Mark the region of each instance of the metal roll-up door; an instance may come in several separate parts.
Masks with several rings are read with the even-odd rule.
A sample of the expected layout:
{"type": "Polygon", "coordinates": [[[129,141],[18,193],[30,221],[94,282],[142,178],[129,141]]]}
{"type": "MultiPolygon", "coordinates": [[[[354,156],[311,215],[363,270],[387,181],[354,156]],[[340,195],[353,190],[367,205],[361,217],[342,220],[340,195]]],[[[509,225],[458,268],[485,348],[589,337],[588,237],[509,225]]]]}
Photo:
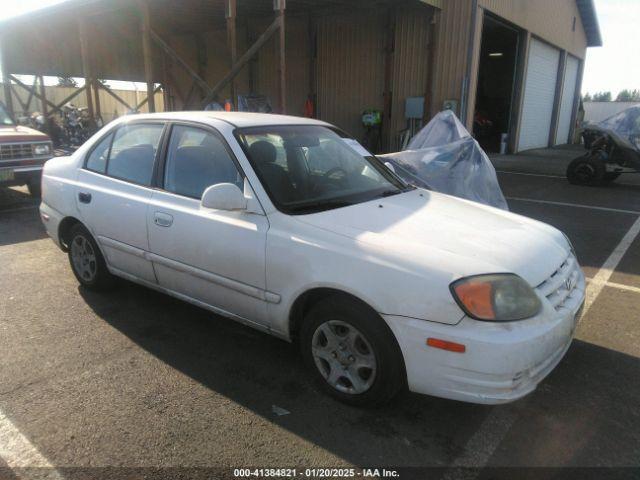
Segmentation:
{"type": "Polygon", "coordinates": [[[579,67],[579,60],[573,56],[567,55],[560,107],[559,113],[557,130],[554,145],[569,143],[569,137],[573,116],[573,112],[579,67]]]}
{"type": "Polygon", "coordinates": [[[548,147],[555,100],[555,95],[560,54],[559,50],[539,40],[533,39],[531,41],[524,85],[524,90],[518,146],[518,150],[525,150],[535,148],[548,147]]]}

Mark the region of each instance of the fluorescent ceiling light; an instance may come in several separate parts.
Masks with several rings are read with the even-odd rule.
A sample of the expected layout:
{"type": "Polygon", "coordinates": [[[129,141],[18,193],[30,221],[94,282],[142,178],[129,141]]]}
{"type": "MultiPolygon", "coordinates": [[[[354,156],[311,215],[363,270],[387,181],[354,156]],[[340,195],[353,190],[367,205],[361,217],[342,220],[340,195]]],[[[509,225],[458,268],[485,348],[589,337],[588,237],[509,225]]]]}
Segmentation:
{"type": "Polygon", "coordinates": [[[489,53],[489,56],[492,57],[499,57],[503,56],[503,53],[501,52],[492,52],[494,53],[489,53]]]}

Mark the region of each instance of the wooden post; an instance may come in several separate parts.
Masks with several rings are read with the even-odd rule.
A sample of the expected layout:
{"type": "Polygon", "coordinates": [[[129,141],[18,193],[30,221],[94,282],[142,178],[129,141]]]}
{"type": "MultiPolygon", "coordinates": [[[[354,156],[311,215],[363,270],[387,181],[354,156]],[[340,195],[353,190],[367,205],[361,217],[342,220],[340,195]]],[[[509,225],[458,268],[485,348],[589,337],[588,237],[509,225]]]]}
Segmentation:
{"type": "Polygon", "coordinates": [[[141,26],[143,53],[144,60],[145,78],[147,86],[147,91],[149,112],[154,114],[156,110],[155,106],[153,72],[152,48],[151,35],[151,25],[149,8],[147,0],[140,0],[139,4],[141,16],[141,26]]]}
{"type": "Polygon", "coordinates": [[[103,121],[101,113],[101,105],[99,93],[100,92],[99,88],[97,84],[99,83],[98,79],[94,79],[92,84],[91,86],[93,89],[93,94],[95,98],[95,109],[96,119],[100,119],[101,123],[103,121]]]}
{"type": "Polygon", "coordinates": [[[7,60],[5,42],[6,44],[6,37],[3,36],[0,40],[0,67],[2,71],[4,92],[5,102],[7,109],[11,117],[14,117],[13,101],[11,87],[11,81],[9,72],[9,68],[7,60]]]}
{"type": "Polygon", "coordinates": [[[308,25],[309,35],[308,39],[309,45],[309,73],[308,98],[311,102],[313,107],[313,117],[318,119],[317,110],[317,95],[316,88],[317,66],[317,22],[316,22],[313,14],[309,14],[308,21],[308,25]]]}
{"type": "Polygon", "coordinates": [[[82,65],[85,82],[85,89],[88,112],[91,122],[95,124],[95,114],[94,110],[91,85],[92,85],[92,72],[89,45],[89,34],[85,18],[79,18],[78,23],[79,37],[80,41],[82,65]]]}
{"type": "Polygon", "coordinates": [[[285,36],[286,32],[285,27],[285,16],[286,0],[274,0],[274,8],[276,12],[276,16],[280,21],[278,48],[279,48],[279,66],[278,70],[279,76],[279,112],[282,114],[286,114],[287,110],[286,103],[286,51],[285,36]]]}
{"type": "Polygon", "coordinates": [[[439,14],[434,10],[431,15],[431,19],[429,27],[427,51],[426,53],[427,59],[427,77],[424,100],[423,123],[426,124],[432,117],[434,113],[433,111],[434,103],[433,99],[434,95],[434,80],[436,41],[437,36],[436,32],[439,25],[438,20],[439,14]]]}
{"type": "MultiPolygon", "coordinates": [[[[231,67],[232,69],[234,67],[237,60],[237,45],[236,24],[237,4],[237,0],[227,0],[226,5],[226,19],[228,43],[230,51],[231,67]]],[[[230,86],[230,95],[232,104],[237,111],[237,103],[235,83],[232,79],[230,86]]]]}

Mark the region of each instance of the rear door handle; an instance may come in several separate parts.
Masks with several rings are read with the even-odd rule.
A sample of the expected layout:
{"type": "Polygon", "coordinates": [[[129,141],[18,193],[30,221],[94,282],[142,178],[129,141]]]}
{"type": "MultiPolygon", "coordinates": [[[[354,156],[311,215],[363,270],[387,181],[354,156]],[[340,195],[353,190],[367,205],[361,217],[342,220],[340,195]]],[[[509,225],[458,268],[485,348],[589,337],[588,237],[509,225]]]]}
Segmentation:
{"type": "Polygon", "coordinates": [[[83,192],[79,192],[78,194],[78,198],[81,203],[88,204],[91,202],[92,198],[92,197],[91,193],[83,192]]]}
{"type": "Polygon", "coordinates": [[[165,227],[169,227],[172,225],[173,221],[173,217],[169,214],[162,212],[155,212],[154,215],[154,223],[158,226],[165,227]]]}

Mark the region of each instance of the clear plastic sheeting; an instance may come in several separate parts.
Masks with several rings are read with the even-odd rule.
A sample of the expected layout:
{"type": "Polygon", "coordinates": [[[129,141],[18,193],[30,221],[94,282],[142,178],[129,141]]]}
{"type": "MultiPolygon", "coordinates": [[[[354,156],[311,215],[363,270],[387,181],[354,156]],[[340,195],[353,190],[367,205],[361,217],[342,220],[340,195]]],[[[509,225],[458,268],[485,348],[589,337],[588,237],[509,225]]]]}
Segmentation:
{"type": "MultiPolygon", "coordinates": [[[[602,130],[615,135],[628,147],[640,152],[640,106],[633,106],[622,111],[594,125],[602,130]]],[[[586,128],[594,128],[587,124],[586,128]]]]}
{"type": "Polygon", "coordinates": [[[506,210],[508,206],[500,188],[495,170],[486,154],[465,128],[452,111],[447,110],[439,113],[421,130],[413,138],[405,151],[378,156],[391,164],[395,172],[407,182],[416,186],[474,201],[506,210]]]}

